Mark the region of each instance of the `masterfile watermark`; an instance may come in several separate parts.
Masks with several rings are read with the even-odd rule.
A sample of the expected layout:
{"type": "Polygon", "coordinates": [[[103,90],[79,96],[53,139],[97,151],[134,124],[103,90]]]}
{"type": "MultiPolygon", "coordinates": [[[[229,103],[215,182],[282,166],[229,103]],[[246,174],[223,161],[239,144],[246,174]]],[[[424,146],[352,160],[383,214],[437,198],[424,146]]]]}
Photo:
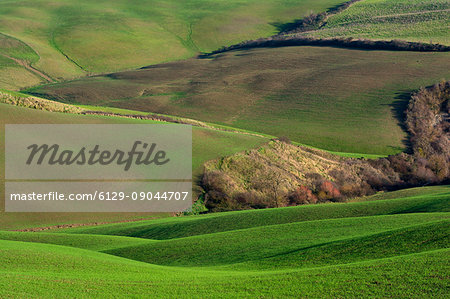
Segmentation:
{"type": "Polygon", "coordinates": [[[179,212],[190,208],[192,201],[192,126],[177,124],[152,124],[150,125],[5,125],[5,211],[10,212],[179,212]]]}
{"type": "Polygon", "coordinates": [[[166,156],[166,152],[162,150],[156,150],[157,144],[155,143],[149,144],[145,142],[135,141],[130,151],[126,152],[119,150],[111,151],[107,149],[101,151],[99,144],[95,145],[93,149],[90,150],[83,147],[77,152],[70,150],[64,150],[60,151],[60,146],[57,144],[50,145],[46,144],[39,145],[34,143],[26,148],[30,150],[30,154],[26,162],[27,165],[34,163],[41,166],[44,162],[50,165],[60,164],[58,165],[70,165],[74,164],[81,165],[93,165],[97,164],[104,165],[108,165],[112,163],[117,163],[117,165],[124,165],[124,170],[128,171],[133,163],[137,165],[149,165],[153,163],[156,165],[163,165],[171,161],[166,156]],[[143,150],[138,150],[140,146],[143,150]]]}
{"type": "Polygon", "coordinates": [[[189,209],[192,204],[192,182],[186,182],[6,182],[5,211],[10,212],[179,212],[189,209]]]}
{"type": "Polygon", "coordinates": [[[152,179],[156,180],[175,179],[192,179],[192,126],[177,124],[152,124],[150,125],[5,125],[5,169],[6,179],[25,179],[58,180],[91,179],[152,179]]]}

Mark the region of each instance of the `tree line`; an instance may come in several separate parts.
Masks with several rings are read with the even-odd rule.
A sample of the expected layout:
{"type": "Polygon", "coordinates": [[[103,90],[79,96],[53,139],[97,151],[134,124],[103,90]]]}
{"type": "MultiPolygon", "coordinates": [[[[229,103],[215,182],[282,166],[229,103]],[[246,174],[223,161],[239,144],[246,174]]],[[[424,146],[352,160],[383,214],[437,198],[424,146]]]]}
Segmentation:
{"type": "Polygon", "coordinates": [[[213,55],[235,50],[239,50],[257,48],[269,48],[295,46],[312,46],[346,48],[369,50],[380,50],[403,51],[434,52],[446,52],[450,51],[450,46],[429,43],[413,42],[398,40],[385,41],[381,40],[355,39],[351,38],[318,38],[299,36],[288,36],[278,35],[272,37],[246,41],[241,42],[241,43],[221,48],[212,52],[200,54],[198,58],[207,58],[213,55]]]}

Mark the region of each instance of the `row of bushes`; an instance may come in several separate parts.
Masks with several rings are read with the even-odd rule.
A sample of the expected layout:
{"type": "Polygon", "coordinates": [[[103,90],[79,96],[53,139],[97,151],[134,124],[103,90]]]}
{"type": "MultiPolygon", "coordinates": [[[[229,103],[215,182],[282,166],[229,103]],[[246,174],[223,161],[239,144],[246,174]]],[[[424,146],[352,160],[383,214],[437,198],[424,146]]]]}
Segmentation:
{"type": "Polygon", "coordinates": [[[183,124],[188,124],[188,122],[183,121],[179,119],[172,118],[167,116],[154,114],[143,115],[133,114],[122,114],[110,112],[98,111],[85,111],[81,114],[90,115],[111,116],[115,117],[119,117],[136,119],[147,120],[151,120],[167,122],[183,124]]]}
{"type": "Polygon", "coordinates": [[[410,135],[411,145],[410,152],[372,160],[341,158],[315,150],[302,149],[289,143],[289,139],[283,138],[273,141],[272,145],[263,147],[250,153],[221,160],[213,167],[205,168],[202,183],[205,193],[205,205],[211,211],[220,211],[276,207],[344,200],[354,197],[369,195],[381,190],[385,191],[431,184],[450,183],[450,82],[442,82],[431,87],[423,89],[412,95],[406,114],[406,127],[410,135]],[[293,171],[294,166],[291,162],[300,157],[299,162],[314,158],[317,163],[304,164],[293,171]],[[308,172],[301,176],[299,172],[308,172]]]}
{"type": "Polygon", "coordinates": [[[206,58],[216,54],[222,53],[235,50],[258,48],[283,47],[294,46],[321,46],[358,49],[375,50],[409,51],[430,52],[446,52],[450,51],[450,46],[438,44],[415,42],[411,42],[399,40],[383,41],[379,41],[363,39],[343,38],[324,38],[326,39],[298,36],[284,36],[280,35],[267,38],[262,38],[255,40],[246,41],[233,45],[227,47],[223,47],[210,53],[205,53],[198,56],[201,58],[206,58]]]}
{"type": "Polygon", "coordinates": [[[78,107],[67,104],[52,101],[30,96],[15,95],[13,94],[2,92],[0,90],[0,102],[3,103],[14,105],[27,108],[31,108],[39,110],[44,110],[52,112],[73,113],[77,114],[83,112],[83,109],[78,107]]]}

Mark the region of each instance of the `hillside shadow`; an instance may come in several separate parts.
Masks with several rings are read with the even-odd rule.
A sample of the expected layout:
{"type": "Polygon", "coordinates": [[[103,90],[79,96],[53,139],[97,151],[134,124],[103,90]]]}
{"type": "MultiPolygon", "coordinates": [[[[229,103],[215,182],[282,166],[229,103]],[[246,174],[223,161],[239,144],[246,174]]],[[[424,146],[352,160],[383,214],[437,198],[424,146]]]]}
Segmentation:
{"type": "Polygon", "coordinates": [[[404,91],[397,92],[395,98],[394,96],[395,101],[387,105],[391,107],[391,109],[393,114],[397,121],[397,123],[406,134],[406,138],[403,139],[402,142],[405,146],[409,152],[411,148],[410,138],[410,134],[408,133],[405,121],[406,121],[406,111],[413,91],[409,90],[402,90],[404,91]]]}
{"type": "Polygon", "coordinates": [[[297,29],[302,25],[303,21],[303,19],[296,19],[291,22],[284,23],[280,22],[276,22],[268,23],[272,26],[277,30],[277,34],[281,34],[285,32],[289,32],[297,29]]]}
{"type": "MultiPolygon", "coordinates": [[[[208,52],[201,53],[195,58],[200,59],[208,59],[213,60],[217,58],[221,58],[226,52],[242,52],[249,51],[253,49],[276,49],[284,47],[322,47],[340,49],[344,49],[347,51],[363,51],[367,52],[378,51],[403,51],[397,49],[378,47],[374,47],[370,45],[366,46],[362,45],[350,45],[328,44],[306,43],[298,43],[294,40],[285,41],[281,40],[276,44],[263,41],[258,44],[243,45],[239,45],[235,48],[222,50],[221,48],[216,52],[208,52]]],[[[235,55],[240,56],[250,55],[249,53],[235,55]]]]}

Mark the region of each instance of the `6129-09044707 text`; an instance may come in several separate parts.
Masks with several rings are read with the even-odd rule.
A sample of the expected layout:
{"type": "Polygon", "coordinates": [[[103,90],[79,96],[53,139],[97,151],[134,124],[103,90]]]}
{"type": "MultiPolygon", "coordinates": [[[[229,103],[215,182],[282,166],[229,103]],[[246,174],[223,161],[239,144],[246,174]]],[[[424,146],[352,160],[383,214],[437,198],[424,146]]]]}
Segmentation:
{"type": "Polygon", "coordinates": [[[67,194],[63,193],[51,191],[47,193],[38,193],[34,192],[28,193],[16,193],[10,194],[9,200],[48,201],[63,201],[67,200],[74,201],[93,201],[97,200],[102,201],[120,201],[128,199],[135,200],[143,200],[168,201],[173,200],[177,201],[182,200],[182,201],[187,200],[190,192],[186,191],[178,192],[180,191],[151,192],[153,191],[145,192],[133,192],[129,193],[112,191],[102,192],[95,191],[94,193],[71,193],[67,194]]]}

